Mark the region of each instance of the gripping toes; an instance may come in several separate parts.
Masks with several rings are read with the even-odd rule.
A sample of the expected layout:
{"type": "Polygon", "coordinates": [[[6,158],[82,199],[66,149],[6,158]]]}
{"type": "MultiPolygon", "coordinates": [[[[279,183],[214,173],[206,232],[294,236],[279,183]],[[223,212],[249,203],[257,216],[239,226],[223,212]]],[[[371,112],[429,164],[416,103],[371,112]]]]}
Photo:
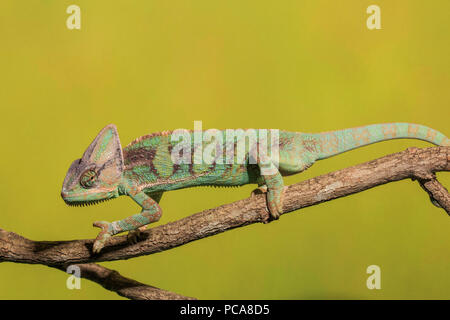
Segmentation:
{"type": "Polygon", "coordinates": [[[267,186],[263,185],[264,186],[261,186],[257,188],[252,191],[250,196],[253,197],[257,196],[255,195],[263,194],[267,193],[267,186]]]}
{"type": "Polygon", "coordinates": [[[273,219],[277,220],[283,212],[283,197],[286,187],[284,187],[280,189],[269,189],[267,193],[267,203],[270,214],[271,215],[273,219]]]}
{"type": "Polygon", "coordinates": [[[273,219],[277,220],[282,212],[283,204],[283,196],[284,188],[280,190],[281,189],[268,189],[266,185],[254,189],[251,193],[251,197],[255,197],[257,195],[262,194],[266,194],[267,204],[270,214],[273,219]]]}
{"type": "Polygon", "coordinates": [[[128,243],[132,244],[136,244],[140,239],[142,235],[141,231],[145,231],[146,227],[145,225],[134,230],[130,230],[127,235],[127,239],[128,243]]]}
{"type": "Polygon", "coordinates": [[[95,240],[93,247],[93,252],[98,254],[108,241],[109,239],[112,235],[110,231],[109,232],[110,227],[110,223],[105,221],[97,221],[93,223],[93,226],[96,227],[101,228],[101,230],[95,240]]]}

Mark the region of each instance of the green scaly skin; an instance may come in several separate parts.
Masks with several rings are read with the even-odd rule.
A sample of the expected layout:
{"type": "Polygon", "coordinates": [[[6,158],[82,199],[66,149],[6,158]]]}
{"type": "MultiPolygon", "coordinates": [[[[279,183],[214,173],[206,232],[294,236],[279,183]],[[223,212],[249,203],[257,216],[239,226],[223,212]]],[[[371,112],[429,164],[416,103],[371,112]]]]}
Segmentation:
{"type": "MultiPolygon", "coordinates": [[[[176,164],[172,161],[171,152],[178,142],[171,141],[171,132],[160,132],[138,138],[122,149],[116,127],[112,125],[106,126],[97,136],[80,159],[73,162],[65,178],[61,194],[65,202],[70,205],[88,205],[126,195],[130,197],[142,208],[141,212],[121,220],[110,223],[105,221],[94,222],[94,226],[102,228],[95,241],[93,251],[98,254],[111,236],[125,231],[136,232],[146,225],[159,220],[162,212],[159,204],[162,194],[167,191],[197,186],[240,186],[248,184],[257,184],[261,192],[266,192],[268,209],[273,219],[277,219],[283,211],[283,193],[285,188],[282,177],[302,172],[315,162],[362,146],[391,139],[408,138],[424,140],[440,146],[450,146],[450,140],[436,130],[420,125],[405,123],[387,123],[315,134],[279,131],[279,161],[278,166],[269,158],[250,163],[250,153],[247,149],[245,160],[243,164],[216,161],[211,164],[176,164]],[[277,167],[270,174],[260,174],[265,166],[277,167]]],[[[219,131],[225,141],[226,131],[219,131]]],[[[191,158],[196,153],[193,142],[191,158]]],[[[237,139],[231,147],[236,150],[237,139]]],[[[191,132],[192,142],[195,133],[191,132]]]]}

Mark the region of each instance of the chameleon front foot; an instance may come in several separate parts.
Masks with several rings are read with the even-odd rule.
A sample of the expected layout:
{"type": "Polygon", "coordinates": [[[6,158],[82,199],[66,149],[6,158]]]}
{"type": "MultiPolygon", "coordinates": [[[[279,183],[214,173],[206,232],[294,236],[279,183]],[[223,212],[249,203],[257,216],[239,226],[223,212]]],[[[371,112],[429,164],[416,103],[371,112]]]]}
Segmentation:
{"type": "Polygon", "coordinates": [[[146,228],[146,226],[142,226],[134,230],[129,231],[127,235],[127,242],[130,244],[135,244],[141,239],[142,235],[142,230],[143,232],[146,228]]]}
{"type": "Polygon", "coordinates": [[[97,221],[93,223],[93,227],[97,227],[102,229],[96,238],[93,247],[93,252],[98,254],[108,241],[109,239],[112,235],[109,230],[110,224],[109,222],[103,221],[97,221]]]}

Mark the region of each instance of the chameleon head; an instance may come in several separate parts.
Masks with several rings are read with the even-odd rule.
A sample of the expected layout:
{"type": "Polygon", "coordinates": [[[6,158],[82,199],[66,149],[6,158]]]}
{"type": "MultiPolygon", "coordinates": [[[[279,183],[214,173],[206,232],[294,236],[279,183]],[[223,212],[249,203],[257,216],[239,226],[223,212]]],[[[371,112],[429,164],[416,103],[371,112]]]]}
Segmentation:
{"type": "Polygon", "coordinates": [[[118,188],[122,177],[123,169],[123,157],[121,145],[116,126],[111,124],[101,130],[100,132],[84,153],[81,159],[75,160],[70,167],[64,180],[61,195],[63,199],[68,205],[77,206],[88,205],[114,198],[118,196],[118,188]]]}

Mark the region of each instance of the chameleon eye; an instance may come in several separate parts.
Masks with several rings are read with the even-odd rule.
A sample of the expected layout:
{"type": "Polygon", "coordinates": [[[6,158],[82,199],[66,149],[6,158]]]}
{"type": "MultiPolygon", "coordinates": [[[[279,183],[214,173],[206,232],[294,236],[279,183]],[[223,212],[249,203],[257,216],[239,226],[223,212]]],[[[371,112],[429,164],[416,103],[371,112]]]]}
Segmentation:
{"type": "Polygon", "coordinates": [[[81,175],[80,179],[80,183],[83,188],[88,189],[94,186],[95,182],[97,178],[97,173],[93,170],[87,170],[81,175]]]}

